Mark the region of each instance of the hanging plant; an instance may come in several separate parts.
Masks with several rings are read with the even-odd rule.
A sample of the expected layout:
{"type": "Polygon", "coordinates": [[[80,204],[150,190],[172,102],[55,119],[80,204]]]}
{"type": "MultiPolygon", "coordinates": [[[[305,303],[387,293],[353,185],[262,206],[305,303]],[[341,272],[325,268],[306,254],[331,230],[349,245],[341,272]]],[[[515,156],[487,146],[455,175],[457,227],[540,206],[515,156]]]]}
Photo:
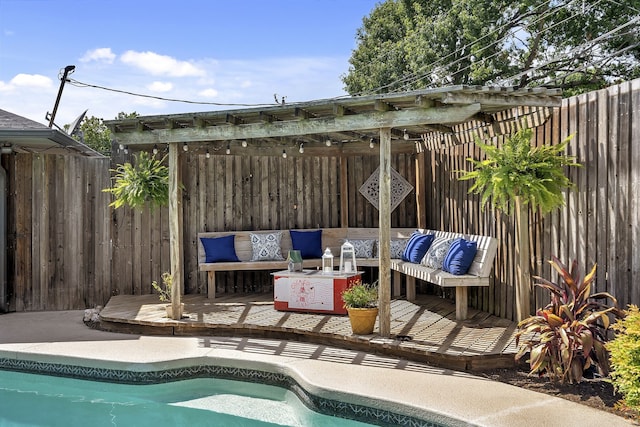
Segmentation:
{"type": "Polygon", "coordinates": [[[580,167],[574,157],[563,154],[573,135],[568,137],[559,144],[536,147],[531,146],[532,130],[524,128],[506,139],[501,147],[475,142],[487,156],[485,160],[466,159],[475,167],[470,171],[461,171],[460,180],[472,180],[473,184],[468,192],[481,195],[481,204],[483,208],[490,201],[494,208],[504,209],[515,207],[518,263],[517,267],[516,304],[517,320],[522,321],[530,315],[530,307],[531,281],[530,272],[528,208],[540,209],[544,214],[565,205],[564,190],[574,188],[573,184],[565,174],[566,167],[580,167]]]}
{"type": "Polygon", "coordinates": [[[157,206],[164,206],[168,204],[169,196],[169,174],[168,167],[163,164],[166,156],[159,160],[142,151],[138,156],[134,155],[135,161],[135,166],[128,162],[120,165],[115,169],[111,170],[114,174],[112,187],[102,190],[114,195],[116,199],[109,205],[117,208],[126,205],[132,208],[142,209],[147,201],[152,209],[157,206]]]}

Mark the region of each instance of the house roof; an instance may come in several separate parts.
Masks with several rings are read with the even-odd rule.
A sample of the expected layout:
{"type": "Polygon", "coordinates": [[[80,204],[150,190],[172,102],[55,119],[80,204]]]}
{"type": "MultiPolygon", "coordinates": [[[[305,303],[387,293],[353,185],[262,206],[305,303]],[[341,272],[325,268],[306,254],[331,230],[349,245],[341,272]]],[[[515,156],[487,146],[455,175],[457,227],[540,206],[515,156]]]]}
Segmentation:
{"type": "Polygon", "coordinates": [[[14,152],[22,153],[65,154],[81,155],[91,157],[103,157],[102,155],[84,144],[80,143],[64,132],[56,129],[52,129],[42,124],[7,111],[0,109],[0,146],[4,149],[9,149],[14,152]]]}
{"type": "Polygon", "coordinates": [[[459,140],[455,135],[460,124],[476,121],[481,126],[491,125],[500,120],[500,114],[516,107],[526,107],[534,109],[561,106],[561,91],[541,88],[529,89],[497,88],[478,86],[452,86],[450,87],[357,97],[347,97],[255,108],[139,117],[132,119],[105,121],[112,131],[116,142],[133,147],[146,147],[174,142],[185,143],[196,149],[213,149],[245,147],[247,154],[277,154],[273,149],[282,150],[303,144],[308,153],[335,155],[337,150],[343,154],[360,154],[379,138],[379,128],[392,128],[392,146],[395,151],[413,151],[426,140],[425,135],[454,135],[453,141],[459,140]]]}

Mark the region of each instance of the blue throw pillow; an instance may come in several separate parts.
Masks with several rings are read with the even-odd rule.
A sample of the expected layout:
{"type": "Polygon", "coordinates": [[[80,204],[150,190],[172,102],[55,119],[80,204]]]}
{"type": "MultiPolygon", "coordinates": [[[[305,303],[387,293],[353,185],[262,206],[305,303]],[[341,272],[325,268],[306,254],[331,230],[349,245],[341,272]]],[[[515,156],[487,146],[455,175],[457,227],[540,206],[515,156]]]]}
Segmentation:
{"type": "Polygon", "coordinates": [[[443,262],[443,270],[447,271],[455,275],[461,275],[466,274],[470,267],[477,252],[477,242],[473,241],[470,241],[460,238],[453,241],[443,262]]]}
{"type": "Polygon", "coordinates": [[[416,230],[411,236],[407,243],[401,260],[416,263],[420,263],[429,248],[435,237],[435,234],[423,234],[416,230]]]}
{"type": "Polygon", "coordinates": [[[226,236],[215,238],[200,238],[205,251],[205,262],[209,263],[218,262],[238,262],[240,261],[236,255],[234,243],[235,235],[226,236]]]}
{"type": "Polygon", "coordinates": [[[303,259],[321,258],[323,254],[321,237],[322,235],[322,230],[310,231],[298,231],[290,230],[290,234],[292,243],[292,250],[299,250],[303,259]]]}

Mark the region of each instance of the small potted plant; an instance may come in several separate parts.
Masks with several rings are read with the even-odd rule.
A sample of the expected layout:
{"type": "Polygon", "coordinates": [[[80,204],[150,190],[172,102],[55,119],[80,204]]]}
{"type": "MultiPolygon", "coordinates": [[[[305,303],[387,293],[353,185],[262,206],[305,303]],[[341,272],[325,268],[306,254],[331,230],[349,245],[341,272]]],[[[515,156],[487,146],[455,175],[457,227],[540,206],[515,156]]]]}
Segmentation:
{"type": "MultiPolygon", "coordinates": [[[[172,318],[171,292],[172,292],[172,275],[168,272],[164,272],[161,277],[163,285],[164,286],[160,286],[157,281],[153,280],[152,285],[153,289],[158,293],[160,301],[169,303],[166,307],[167,317],[172,318]]],[[[180,311],[180,318],[184,309],[184,303],[181,303],[180,311]]]]}
{"type": "Polygon", "coordinates": [[[360,281],[342,292],[343,306],[347,309],[353,333],[359,335],[367,335],[372,333],[378,313],[378,291],[377,282],[373,284],[363,283],[360,281]]]}

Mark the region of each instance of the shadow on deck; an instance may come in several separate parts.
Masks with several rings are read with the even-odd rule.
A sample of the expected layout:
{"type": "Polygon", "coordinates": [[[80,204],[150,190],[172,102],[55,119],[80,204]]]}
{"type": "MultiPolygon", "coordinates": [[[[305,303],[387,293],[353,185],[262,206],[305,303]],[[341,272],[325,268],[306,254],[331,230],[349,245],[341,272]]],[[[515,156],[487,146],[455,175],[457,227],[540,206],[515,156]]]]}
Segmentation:
{"type": "Polygon", "coordinates": [[[415,304],[404,300],[392,300],[391,305],[391,338],[384,338],[376,334],[377,326],[372,335],[352,335],[348,316],[276,311],[273,306],[273,294],[254,294],[228,295],[211,300],[202,295],[187,295],[182,298],[185,305],[183,320],[175,321],[166,317],[165,303],[160,303],[155,295],[132,296],[124,295],[112,297],[101,313],[101,328],[108,331],[154,335],[217,336],[247,336],[319,343],[422,362],[449,369],[476,371],[515,366],[514,357],[517,351],[515,341],[516,323],[469,308],[469,320],[455,321],[455,306],[450,300],[420,294],[415,304]]]}

